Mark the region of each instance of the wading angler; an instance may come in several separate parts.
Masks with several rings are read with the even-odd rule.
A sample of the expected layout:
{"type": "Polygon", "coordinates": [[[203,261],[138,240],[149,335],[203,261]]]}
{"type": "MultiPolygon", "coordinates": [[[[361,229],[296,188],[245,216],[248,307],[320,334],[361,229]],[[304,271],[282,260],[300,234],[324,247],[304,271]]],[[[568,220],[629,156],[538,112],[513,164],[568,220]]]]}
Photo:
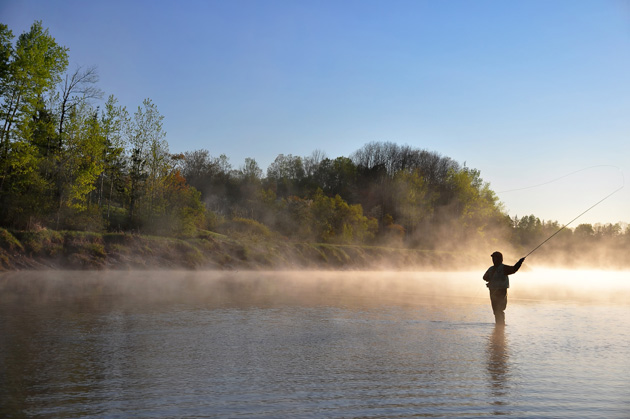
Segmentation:
{"type": "Polygon", "coordinates": [[[522,258],[513,266],[503,265],[503,256],[500,252],[496,251],[491,255],[493,264],[484,274],[483,278],[487,283],[489,290],[491,302],[496,324],[501,325],[505,325],[505,316],[504,312],[507,305],[507,290],[509,287],[509,275],[516,273],[520,268],[526,258],[522,258]]]}

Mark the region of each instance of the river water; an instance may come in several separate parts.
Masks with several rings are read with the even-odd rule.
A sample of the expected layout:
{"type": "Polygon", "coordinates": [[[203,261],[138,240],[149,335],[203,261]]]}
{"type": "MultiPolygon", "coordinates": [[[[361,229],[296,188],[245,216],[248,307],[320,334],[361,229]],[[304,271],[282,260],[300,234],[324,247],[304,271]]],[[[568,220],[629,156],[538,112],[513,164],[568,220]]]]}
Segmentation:
{"type": "Polygon", "coordinates": [[[57,418],[300,417],[487,417],[492,416],[574,418],[630,418],[630,276],[628,272],[564,271],[533,270],[512,276],[505,328],[496,327],[480,272],[441,273],[297,272],[56,272],[5,273],[0,276],[0,417],[57,418]]]}

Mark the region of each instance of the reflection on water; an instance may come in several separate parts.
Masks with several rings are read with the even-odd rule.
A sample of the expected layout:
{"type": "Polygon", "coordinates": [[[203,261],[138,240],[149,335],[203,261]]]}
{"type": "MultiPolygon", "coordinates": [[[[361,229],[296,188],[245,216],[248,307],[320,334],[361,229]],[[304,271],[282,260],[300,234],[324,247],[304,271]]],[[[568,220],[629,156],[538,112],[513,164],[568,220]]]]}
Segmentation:
{"type": "MultiPolygon", "coordinates": [[[[623,286],[614,305],[596,298],[585,305],[585,294],[563,300],[555,293],[552,299],[536,298],[533,275],[521,290],[515,278],[507,312],[507,327],[497,329],[480,273],[307,273],[223,273],[211,272],[77,273],[60,272],[12,274],[0,276],[0,417],[413,417],[485,417],[495,415],[519,417],[630,417],[630,304],[623,304],[623,286]]],[[[600,285],[619,280],[617,272],[601,277],[600,285]]],[[[561,288],[557,274],[544,283],[561,288]]],[[[604,287],[598,296],[614,294],[604,287]]]]}
{"type": "Polygon", "coordinates": [[[505,327],[501,325],[495,325],[488,340],[488,356],[487,367],[489,379],[488,382],[490,390],[490,399],[496,408],[492,413],[497,415],[508,414],[509,410],[503,408],[503,406],[509,405],[508,401],[510,397],[509,356],[506,340],[505,331],[505,327]]]}

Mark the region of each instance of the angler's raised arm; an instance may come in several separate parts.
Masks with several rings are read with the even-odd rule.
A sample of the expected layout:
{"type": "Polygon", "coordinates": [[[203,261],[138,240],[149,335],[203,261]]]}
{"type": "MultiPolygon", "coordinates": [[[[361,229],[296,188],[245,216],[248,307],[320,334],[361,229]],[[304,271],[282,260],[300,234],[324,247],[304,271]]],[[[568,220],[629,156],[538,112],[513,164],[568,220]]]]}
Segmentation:
{"type": "Polygon", "coordinates": [[[525,259],[526,258],[521,258],[514,266],[504,265],[504,274],[509,275],[510,275],[517,272],[520,268],[525,259]]]}

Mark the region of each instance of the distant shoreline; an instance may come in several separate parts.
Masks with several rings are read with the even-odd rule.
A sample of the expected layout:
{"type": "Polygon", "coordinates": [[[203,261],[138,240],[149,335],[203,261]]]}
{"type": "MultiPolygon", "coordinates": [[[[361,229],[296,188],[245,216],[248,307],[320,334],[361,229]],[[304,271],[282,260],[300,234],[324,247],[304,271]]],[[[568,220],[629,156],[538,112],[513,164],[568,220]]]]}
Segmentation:
{"type": "MultiPolygon", "coordinates": [[[[426,250],[381,246],[303,242],[292,241],[282,237],[239,236],[233,237],[200,229],[193,237],[181,238],[125,233],[101,233],[74,231],[58,231],[43,229],[36,231],[10,231],[0,227],[0,272],[30,270],[150,270],[154,269],[179,270],[292,270],[419,271],[458,271],[485,270],[490,264],[490,258],[473,252],[426,250]]],[[[539,251],[528,259],[523,268],[538,267],[573,269],[630,270],[630,262],[617,254],[622,248],[607,252],[580,253],[568,248],[561,252],[539,251]]],[[[513,250],[514,261],[506,260],[508,264],[517,260],[519,251],[513,250]]]]}
{"type": "Polygon", "coordinates": [[[201,232],[193,238],[176,238],[123,233],[95,233],[72,231],[54,231],[50,230],[10,232],[0,228],[0,271],[31,270],[123,270],[178,269],[201,270],[207,269],[224,270],[313,269],[336,270],[457,270],[480,269],[484,267],[483,261],[470,255],[452,252],[419,250],[391,247],[295,242],[287,240],[241,240],[210,232],[201,232]]]}

